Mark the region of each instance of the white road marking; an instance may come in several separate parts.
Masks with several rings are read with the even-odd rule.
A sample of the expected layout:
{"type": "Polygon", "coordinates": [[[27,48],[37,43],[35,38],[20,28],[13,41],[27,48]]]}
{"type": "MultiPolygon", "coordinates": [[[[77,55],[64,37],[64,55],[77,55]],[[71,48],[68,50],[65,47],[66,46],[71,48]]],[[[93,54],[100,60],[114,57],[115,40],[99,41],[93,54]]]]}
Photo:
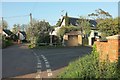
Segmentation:
{"type": "Polygon", "coordinates": [[[45,63],[47,69],[48,77],[53,75],[52,73],[52,69],[51,71],[49,63],[47,59],[44,55],[41,55],[41,56],[43,59],[45,63]]]}
{"type": "Polygon", "coordinates": [[[41,78],[39,74],[35,77],[37,78],[41,78]]]}
{"type": "Polygon", "coordinates": [[[44,57],[44,55],[40,55],[43,57],[44,57]]]}
{"type": "Polygon", "coordinates": [[[45,62],[47,62],[47,59],[44,59],[45,62]]]}
{"type": "Polygon", "coordinates": [[[38,62],[38,65],[41,65],[41,62],[38,62]]]}
{"type": "Polygon", "coordinates": [[[40,76],[41,72],[41,67],[42,69],[40,57],[36,54],[38,53],[33,52],[33,49],[32,51],[35,56],[37,60],[37,73],[35,78],[39,78],[37,79],[41,78],[41,74],[40,76]]]}
{"type": "Polygon", "coordinates": [[[47,61],[44,63],[49,64],[49,62],[47,61]]]}
{"type": "Polygon", "coordinates": [[[47,64],[46,67],[47,68],[49,68],[51,66],[47,64]]]}
{"type": "Polygon", "coordinates": [[[41,65],[37,65],[37,68],[42,68],[41,65]]]}
{"type": "Polygon", "coordinates": [[[45,57],[41,57],[45,60],[47,59],[45,57]]]}
{"type": "Polygon", "coordinates": [[[51,69],[47,69],[47,72],[51,72],[51,69]]]}
{"type": "Polygon", "coordinates": [[[52,76],[52,72],[51,72],[47,74],[49,75],[47,76],[52,76]]]}

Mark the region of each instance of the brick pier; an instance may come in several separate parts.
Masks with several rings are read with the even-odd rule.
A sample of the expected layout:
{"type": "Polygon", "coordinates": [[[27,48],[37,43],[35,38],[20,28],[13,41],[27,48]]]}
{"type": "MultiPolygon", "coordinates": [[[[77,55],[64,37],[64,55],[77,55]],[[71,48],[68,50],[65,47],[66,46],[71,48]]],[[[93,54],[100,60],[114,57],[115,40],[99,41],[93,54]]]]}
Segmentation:
{"type": "Polygon", "coordinates": [[[120,56],[120,35],[113,35],[115,36],[111,36],[107,37],[107,41],[106,42],[98,41],[95,42],[97,49],[97,50],[99,53],[100,62],[101,61],[103,61],[109,59],[111,63],[112,62],[117,61],[119,56],[120,56]]]}

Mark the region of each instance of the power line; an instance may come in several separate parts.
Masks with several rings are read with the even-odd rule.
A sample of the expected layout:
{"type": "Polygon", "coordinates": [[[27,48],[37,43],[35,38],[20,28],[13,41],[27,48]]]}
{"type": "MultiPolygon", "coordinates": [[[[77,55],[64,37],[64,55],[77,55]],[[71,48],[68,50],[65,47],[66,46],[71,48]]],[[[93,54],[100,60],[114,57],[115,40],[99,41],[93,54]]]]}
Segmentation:
{"type": "Polygon", "coordinates": [[[16,16],[4,17],[2,18],[13,18],[22,17],[26,17],[30,15],[22,15],[20,16],[16,16]]]}

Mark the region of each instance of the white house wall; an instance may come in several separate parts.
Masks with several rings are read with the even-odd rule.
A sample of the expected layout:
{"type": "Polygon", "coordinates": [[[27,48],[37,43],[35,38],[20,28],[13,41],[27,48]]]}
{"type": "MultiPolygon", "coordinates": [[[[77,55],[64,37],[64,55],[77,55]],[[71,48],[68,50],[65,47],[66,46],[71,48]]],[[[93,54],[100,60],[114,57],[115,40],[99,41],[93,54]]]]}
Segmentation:
{"type": "Polygon", "coordinates": [[[59,30],[62,26],[65,26],[65,20],[64,18],[63,22],[62,22],[60,27],[56,27],[54,31],[53,30],[52,34],[49,35],[56,35],[56,37],[59,30]]]}
{"type": "MultiPolygon", "coordinates": [[[[19,38],[20,40],[24,40],[25,38],[21,32],[19,38]]],[[[18,37],[18,32],[17,35],[18,37]]]]}
{"type": "Polygon", "coordinates": [[[98,36],[102,34],[101,33],[97,31],[93,30],[92,29],[89,37],[88,38],[90,47],[92,44],[92,38],[96,37],[95,36],[94,34],[95,32],[98,33],[98,36]]]}
{"type": "Polygon", "coordinates": [[[3,31],[2,30],[3,35],[8,36],[8,34],[7,34],[3,31]]]}
{"type": "Polygon", "coordinates": [[[65,26],[65,19],[64,19],[60,27],[65,26]]]}
{"type": "Polygon", "coordinates": [[[58,32],[60,28],[61,27],[56,27],[54,31],[53,30],[52,34],[49,35],[55,35],[56,37],[58,32]]]}

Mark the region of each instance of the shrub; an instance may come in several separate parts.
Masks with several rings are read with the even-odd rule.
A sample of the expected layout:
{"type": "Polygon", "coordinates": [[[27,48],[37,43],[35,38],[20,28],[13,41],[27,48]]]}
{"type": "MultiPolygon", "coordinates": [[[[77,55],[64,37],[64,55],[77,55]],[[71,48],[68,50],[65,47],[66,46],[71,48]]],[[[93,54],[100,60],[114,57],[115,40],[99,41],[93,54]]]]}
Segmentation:
{"type": "Polygon", "coordinates": [[[13,43],[13,42],[10,38],[6,38],[4,35],[2,38],[2,48],[5,48],[12,45],[13,43]]]}
{"type": "Polygon", "coordinates": [[[30,44],[29,43],[28,48],[35,48],[35,44],[30,44]]]}
{"type": "Polygon", "coordinates": [[[83,40],[83,45],[88,45],[88,38],[83,38],[83,39],[82,42],[83,40]]]}
{"type": "Polygon", "coordinates": [[[65,67],[65,71],[61,73],[58,77],[61,78],[85,78],[83,79],[91,78],[89,79],[96,78],[119,78],[120,80],[119,74],[120,76],[120,70],[118,66],[117,68],[117,63],[113,62],[115,63],[111,63],[108,61],[100,63],[99,61],[98,52],[97,53],[96,48],[94,45],[92,53],[85,56],[81,58],[80,58],[77,60],[73,62],[72,61],[66,69],[65,67]]]}

